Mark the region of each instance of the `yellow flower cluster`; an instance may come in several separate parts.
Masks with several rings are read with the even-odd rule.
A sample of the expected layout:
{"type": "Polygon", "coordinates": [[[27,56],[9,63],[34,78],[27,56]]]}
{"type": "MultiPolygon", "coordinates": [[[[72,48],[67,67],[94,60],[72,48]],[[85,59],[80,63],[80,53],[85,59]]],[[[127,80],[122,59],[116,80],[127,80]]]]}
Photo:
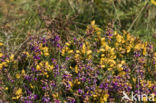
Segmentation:
{"type": "Polygon", "coordinates": [[[17,96],[13,97],[11,98],[13,99],[19,99],[22,95],[22,89],[20,88],[16,90],[15,95],[17,96]]]}
{"type": "Polygon", "coordinates": [[[45,48],[41,43],[40,46],[39,46],[41,51],[41,55],[48,56],[49,56],[49,48],[45,46],[45,48]]]}
{"type": "MultiPolygon", "coordinates": [[[[8,67],[8,63],[12,62],[15,63],[14,59],[14,55],[12,53],[11,55],[8,59],[7,57],[3,62],[0,62],[0,69],[2,69],[4,67],[8,67]]],[[[0,49],[0,57],[1,59],[4,55],[1,51],[1,47],[0,49]]],[[[3,43],[0,43],[0,47],[4,46],[3,45],[3,43]]]]}
{"type": "Polygon", "coordinates": [[[92,59],[92,50],[90,48],[89,42],[86,42],[82,44],[81,50],[76,50],[75,57],[75,59],[82,59],[82,55],[86,57],[87,57],[88,60],[92,59]]]}
{"type": "Polygon", "coordinates": [[[94,94],[93,95],[94,100],[99,100],[99,103],[103,103],[107,102],[109,95],[107,91],[104,91],[98,88],[97,88],[94,94]]]}
{"type": "Polygon", "coordinates": [[[0,53],[0,59],[3,55],[3,53],[0,53]]]}
{"type": "Polygon", "coordinates": [[[109,64],[110,68],[109,69],[112,67],[114,67],[116,63],[114,59],[116,59],[116,55],[113,47],[112,49],[107,43],[105,40],[105,38],[101,38],[101,48],[97,51],[100,53],[101,53],[100,63],[99,63],[103,69],[104,67],[105,69],[106,65],[108,66],[109,64]]]}
{"type": "Polygon", "coordinates": [[[100,103],[104,103],[108,101],[107,100],[109,96],[109,94],[104,94],[100,99],[100,103]]]}
{"type": "Polygon", "coordinates": [[[86,56],[87,56],[87,57],[89,61],[92,57],[91,53],[92,55],[92,50],[90,48],[89,42],[85,42],[82,46],[81,53],[86,56]]]}
{"type": "Polygon", "coordinates": [[[49,75],[48,73],[52,72],[54,67],[54,65],[53,64],[49,64],[49,62],[47,61],[42,61],[36,64],[36,69],[37,71],[41,71],[43,75],[47,77],[48,79],[49,75]]]}
{"type": "Polygon", "coordinates": [[[9,61],[7,60],[5,61],[0,63],[0,69],[2,69],[4,67],[8,67],[8,65],[9,61]]]}
{"type": "Polygon", "coordinates": [[[115,46],[116,50],[120,52],[121,53],[129,53],[134,45],[134,38],[129,34],[124,32],[124,35],[123,36],[117,33],[117,32],[113,33],[115,34],[114,37],[116,39],[115,46]]]}
{"type": "Polygon", "coordinates": [[[98,27],[95,23],[95,20],[93,20],[92,22],[91,20],[91,25],[88,25],[87,28],[86,32],[89,33],[96,33],[96,34],[99,39],[102,32],[102,29],[98,27]]]}
{"type": "Polygon", "coordinates": [[[147,42],[143,43],[139,43],[133,48],[136,50],[142,50],[143,55],[146,55],[147,53],[146,49],[147,45],[147,42]]]}
{"type": "Polygon", "coordinates": [[[12,63],[14,60],[14,55],[12,53],[9,59],[12,63]]]}
{"type": "Polygon", "coordinates": [[[70,48],[71,44],[70,40],[69,42],[66,42],[64,48],[62,50],[62,56],[66,55],[65,54],[65,53],[70,54],[74,53],[73,52],[72,48],[71,50],[70,48]]]}
{"type": "Polygon", "coordinates": [[[74,57],[76,58],[74,59],[80,59],[81,58],[80,55],[80,51],[78,50],[76,50],[76,53],[74,57]]]}
{"type": "Polygon", "coordinates": [[[41,71],[43,70],[52,71],[54,67],[51,63],[51,66],[48,61],[41,61],[40,63],[36,65],[36,70],[41,71]]]}
{"type": "Polygon", "coordinates": [[[24,54],[28,57],[26,58],[31,58],[32,56],[28,53],[30,52],[24,51],[23,54],[24,54]]]}
{"type": "MultiPolygon", "coordinates": [[[[1,48],[0,51],[0,58],[2,58],[3,54],[2,52],[1,54],[1,48]]],[[[1,70],[4,64],[0,63],[0,68],[1,70]]],[[[3,43],[0,42],[0,46],[3,46],[3,43]]]]}

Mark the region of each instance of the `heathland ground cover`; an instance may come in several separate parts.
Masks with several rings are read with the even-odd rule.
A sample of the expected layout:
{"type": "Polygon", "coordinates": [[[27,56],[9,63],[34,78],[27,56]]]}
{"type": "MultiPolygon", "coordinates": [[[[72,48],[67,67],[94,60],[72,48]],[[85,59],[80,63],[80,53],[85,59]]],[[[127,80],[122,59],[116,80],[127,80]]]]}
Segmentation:
{"type": "Polygon", "coordinates": [[[132,102],[136,101],[151,102],[156,101],[156,83],[155,79],[156,71],[156,21],[156,0],[84,0],[6,0],[1,0],[0,3],[0,101],[6,103],[56,103],[106,103],[108,102],[123,103],[127,101],[132,102]],[[131,99],[121,98],[126,95],[130,97],[132,93],[141,95],[142,94],[147,94],[142,97],[135,97],[131,99]]]}

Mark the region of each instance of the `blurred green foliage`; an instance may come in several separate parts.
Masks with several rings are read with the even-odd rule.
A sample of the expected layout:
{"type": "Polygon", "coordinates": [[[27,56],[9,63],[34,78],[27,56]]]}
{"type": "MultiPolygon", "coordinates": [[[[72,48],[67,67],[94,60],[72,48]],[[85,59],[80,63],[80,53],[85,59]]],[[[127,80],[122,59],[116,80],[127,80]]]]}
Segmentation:
{"type": "Polygon", "coordinates": [[[148,41],[156,43],[155,37],[154,39],[152,35],[155,34],[156,22],[156,6],[149,1],[151,0],[2,0],[0,10],[0,36],[3,37],[3,40],[9,39],[11,47],[12,45],[17,46],[21,44],[25,39],[25,38],[29,32],[32,36],[38,34],[42,35],[41,30],[47,28],[56,30],[56,32],[63,36],[67,36],[71,34],[75,35],[72,33],[83,34],[83,30],[90,21],[95,20],[98,25],[102,28],[105,29],[109,23],[113,24],[113,29],[120,31],[124,30],[128,31],[134,35],[138,36],[142,38],[142,40],[148,41]],[[3,29],[7,26],[10,28],[3,29]],[[9,34],[9,38],[8,37],[9,34]]]}

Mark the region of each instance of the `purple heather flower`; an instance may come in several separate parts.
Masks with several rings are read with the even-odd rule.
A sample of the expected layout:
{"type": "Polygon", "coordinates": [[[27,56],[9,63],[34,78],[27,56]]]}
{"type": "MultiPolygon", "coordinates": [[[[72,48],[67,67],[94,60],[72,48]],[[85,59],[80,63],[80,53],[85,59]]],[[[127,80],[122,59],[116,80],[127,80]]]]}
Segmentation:
{"type": "Polygon", "coordinates": [[[42,89],[45,90],[46,88],[46,86],[43,86],[42,89]]]}
{"type": "Polygon", "coordinates": [[[35,101],[38,97],[38,96],[34,94],[33,98],[35,101]]]}
{"type": "Polygon", "coordinates": [[[11,80],[12,84],[14,81],[15,80],[11,80]]]}
{"type": "Polygon", "coordinates": [[[78,77],[81,77],[81,73],[78,73],[78,77]]]}
{"type": "Polygon", "coordinates": [[[94,86],[90,87],[90,90],[93,91],[95,90],[95,86],[93,85],[94,86]]]}
{"type": "Polygon", "coordinates": [[[125,73],[126,72],[130,71],[128,69],[124,69],[125,73]]]}
{"type": "Polygon", "coordinates": [[[4,62],[5,60],[6,59],[1,59],[0,61],[4,62]]]}
{"type": "Polygon", "coordinates": [[[72,39],[75,41],[78,39],[75,37],[72,39]]]}
{"type": "Polygon", "coordinates": [[[37,78],[35,76],[34,80],[37,81],[37,78]]]}
{"type": "Polygon", "coordinates": [[[56,41],[56,42],[60,40],[60,37],[57,35],[56,35],[54,40],[56,41]]]}
{"type": "Polygon", "coordinates": [[[31,100],[32,98],[32,96],[28,96],[28,99],[31,100]]]}
{"type": "Polygon", "coordinates": [[[51,83],[51,86],[55,87],[57,85],[55,83],[51,83]]]}
{"type": "Polygon", "coordinates": [[[54,75],[55,76],[59,74],[59,66],[58,64],[55,66],[54,75]]]}
{"type": "Polygon", "coordinates": [[[31,47],[31,49],[29,50],[34,51],[35,49],[35,47],[31,47]]]}
{"type": "Polygon", "coordinates": [[[69,59],[69,57],[66,57],[67,62],[69,59]]]}
{"type": "Polygon", "coordinates": [[[50,98],[48,97],[43,97],[42,100],[44,103],[49,103],[50,102],[50,98]]]}
{"type": "Polygon", "coordinates": [[[78,88],[78,93],[81,94],[83,93],[83,90],[79,89],[78,88]]]}
{"type": "Polygon", "coordinates": [[[60,48],[61,48],[61,45],[58,43],[57,42],[57,47],[60,48]]]}
{"type": "Polygon", "coordinates": [[[32,78],[31,77],[27,75],[26,77],[25,75],[25,79],[29,81],[31,81],[32,78]]]}
{"type": "Polygon", "coordinates": [[[149,45],[149,48],[152,49],[152,45],[149,45]]]}
{"type": "Polygon", "coordinates": [[[95,85],[97,81],[97,79],[94,79],[93,82],[95,85]]]}
{"type": "Polygon", "coordinates": [[[136,52],[135,55],[137,57],[141,56],[140,52],[136,52]]]}
{"type": "Polygon", "coordinates": [[[81,42],[80,47],[82,47],[83,43],[82,44],[81,42]]]}
{"type": "Polygon", "coordinates": [[[67,103],[75,103],[75,99],[74,98],[70,98],[69,100],[68,98],[69,102],[67,103]]]}
{"type": "Polygon", "coordinates": [[[36,68],[32,67],[32,71],[35,71],[35,69],[36,68]]]}
{"type": "Polygon", "coordinates": [[[109,33],[109,36],[112,36],[114,34],[109,33]]]}
{"type": "Polygon", "coordinates": [[[27,90],[28,95],[29,94],[31,94],[33,93],[29,90],[27,90]]]}
{"type": "Polygon", "coordinates": [[[40,60],[40,57],[38,56],[34,56],[34,59],[39,60],[40,60]]]}
{"type": "Polygon", "coordinates": [[[44,37],[42,40],[42,43],[46,43],[46,39],[44,37]]]}
{"type": "Polygon", "coordinates": [[[59,65],[58,64],[54,67],[57,69],[59,69],[59,65]]]}
{"type": "Polygon", "coordinates": [[[54,100],[54,103],[62,103],[58,100],[54,100]]]}
{"type": "Polygon", "coordinates": [[[156,61],[153,61],[153,64],[156,64],[156,61]]]}
{"type": "Polygon", "coordinates": [[[54,58],[52,58],[52,63],[56,65],[56,59],[54,58]]]}
{"type": "Polygon", "coordinates": [[[84,83],[86,80],[86,78],[84,77],[81,79],[84,83]]]}
{"type": "Polygon", "coordinates": [[[34,103],[31,101],[26,101],[23,103],[34,103]]]}
{"type": "Polygon", "coordinates": [[[99,88],[103,89],[104,88],[104,84],[102,82],[99,87],[99,88]]]}

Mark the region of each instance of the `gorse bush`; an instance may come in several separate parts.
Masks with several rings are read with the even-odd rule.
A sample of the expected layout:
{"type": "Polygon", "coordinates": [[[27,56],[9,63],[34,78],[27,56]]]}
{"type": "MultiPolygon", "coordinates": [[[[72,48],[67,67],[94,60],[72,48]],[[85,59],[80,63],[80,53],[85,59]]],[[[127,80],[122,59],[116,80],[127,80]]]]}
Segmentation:
{"type": "MultiPolygon", "coordinates": [[[[93,20],[90,25],[88,25],[83,35],[75,35],[72,37],[65,43],[59,35],[55,34],[44,36],[30,36],[29,41],[25,44],[25,48],[20,51],[20,53],[16,54],[6,55],[4,51],[6,46],[0,43],[1,50],[0,57],[0,78],[1,82],[0,97],[3,102],[18,102],[31,103],[35,102],[52,103],[90,103],[119,102],[123,102],[127,100],[120,100],[123,96],[123,92],[130,94],[132,90],[134,93],[149,94],[155,95],[156,87],[155,89],[156,81],[155,83],[156,63],[156,52],[154,49],[153,45],[147,42],[143,42],[139,39],[124,31],[120,34],[116,31],[110,28],[104,30],[98,27],[95,23],[93,20]]],[[[146,101],[145,97],[142,101],[146,101]]]]}

